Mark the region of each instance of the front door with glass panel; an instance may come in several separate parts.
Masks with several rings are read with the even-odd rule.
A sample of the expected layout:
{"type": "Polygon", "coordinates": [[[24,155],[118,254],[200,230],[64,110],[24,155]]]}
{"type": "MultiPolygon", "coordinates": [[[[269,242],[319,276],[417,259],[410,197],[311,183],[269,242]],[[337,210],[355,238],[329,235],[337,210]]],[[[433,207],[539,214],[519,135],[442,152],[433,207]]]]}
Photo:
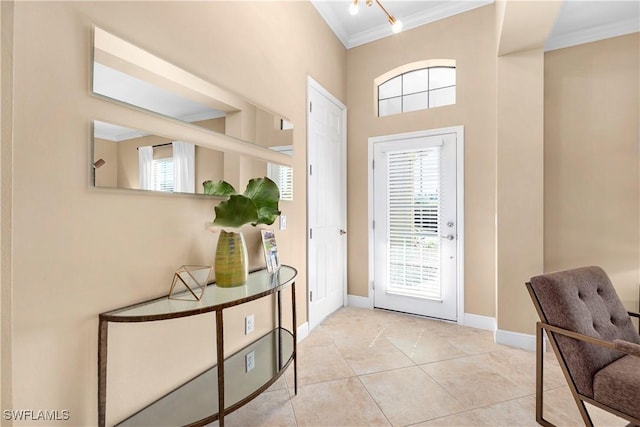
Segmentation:
{"type": "Polygon", "coordinates": [[[374,306],[382,308],[457,321],[457,283],[456,164],[456,133],[447,133],[441,135],[421,137],[404,137],[373,144],[374,161],[373,184],[374,192],[374,306]]]}

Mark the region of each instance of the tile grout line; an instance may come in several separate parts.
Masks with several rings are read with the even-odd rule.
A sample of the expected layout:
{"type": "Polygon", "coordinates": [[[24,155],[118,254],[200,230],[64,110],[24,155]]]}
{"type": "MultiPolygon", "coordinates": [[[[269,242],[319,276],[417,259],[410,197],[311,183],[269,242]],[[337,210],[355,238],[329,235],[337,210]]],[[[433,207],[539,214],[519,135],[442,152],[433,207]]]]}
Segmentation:
{"type": "MultiPolygon", "coordinates": [[[[378,408],[391,427],[393,424],[388,416],[378,402],[373,396],[362,380],[361,377],[373,375],[381,373],[388,372],[414,367],[418,368],[422,372],[430,378],[448,395],[454,398],[454,400],[461,404],[453,395],[421,368],[419,364],[409,355],[384,335],[385,328],[383,327],[376,336],[375,340],[381,337],[389,343],[408,359],[413,364],[408,366],[393,368],[362,374],[355,374],[358,380],[370,398],[378,408]]],[[[331,340],[346,363],[351,367],[351,365],[342,352],[331,335],[328,332],[327,335],[331,340]]],[[[417,424],[430,420],[423,420],[410,424],[413,425],[417,424]]],[[[427,331],[424,329],[420,331],[420,337],[427,331]]]]}
{"type": "MultiPolygon", "coordinates": [[[[313,385],[343,380],[356,377],[363,388],[388,423],[392,425],[390,418],[383,410],[363,381],[365,377],[387,372],[391,372],[416,366],[423,372],[449,396],[463,407],[465,406],[457,399],[455,395],[446,388],[423,368],[436,363],[486,355],[496,352],[498,349],[487,350],[431,361],[424,363],[419,363],[405,352],[385,334],[387,320],[382,320],[382,326],[379,319],[368,324],[364,322],[355,322],[350,318],[337,318],[335,324],[323,326],[322,332],[334,346],[343,362],[349,367],[354,375],[306,384],[301,388],[313,385]],[[367,328],[373,328],[377,332],[375,340],[382,338],[410,361],[408,365],[362,373],[357,373],[351,362],[347,359],[345,351],[350,348],[338,343],[338,338],[343,336],[340,332],[353,326],[367,328]]],[[[468,413],[484,408],[488,408],[508,402],[535,396],[535,393],[527,393],[521,396],[510,397],[506,399],[491,403],[487,403],[480,406],[468,408],[442,416],[428,419],[407,425],[414,426],[423,422],[444,419],[451,416],[468,413]]],[[[564,386],[546,388],[544,392],[559,389],[564,386]]],[[[349,344],[349,333],[344,333],[345,343],[349,344]]],[[[296,425],[299,425],[298,417],[293,409],[296,425]]],[[[422,333],[436,332],[427,327],[422,333]]],[[[422,325],[417,325],[420,329],[422,325]]]]}
{"type": "MultiPolygon", "coordinates": [[[[390,419],[373,396],[372,396],[370,392],[366,386],[362,381],[361,374],[357,374],[339,347],[331,334],[327,333],[326,334],[329,338],[338,351],[343,360],[350,368],[354,372],[355,376],[360,384],[371,400],[376,406],[385,419],[386,419],[389,426],[393,426],[390,419]]],[[[378,339],[382,334],[384,332],[384,328],[378,332],[374,341],[378,339]]],[[[409,358],[412,362],[414,361],[409,358]]],[[[365,375],[370,375],[368,374],[362,374],[365,375]]]]}
{"type": "Polygon", "coordinates": [[[379,404],[374,397],[373,397],[368,389],[361,379],[360,376],[356,376],[357,379],[369,397],[373,402],[387,421],[389,426],[393,426],[393,424],[387,415],[379,404]]]}

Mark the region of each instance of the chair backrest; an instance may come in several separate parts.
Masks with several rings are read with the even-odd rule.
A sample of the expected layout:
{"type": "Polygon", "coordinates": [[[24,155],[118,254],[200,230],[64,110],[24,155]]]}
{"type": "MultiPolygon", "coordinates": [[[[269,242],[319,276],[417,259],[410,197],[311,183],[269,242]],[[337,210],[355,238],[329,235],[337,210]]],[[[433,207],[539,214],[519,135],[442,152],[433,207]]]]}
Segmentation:
{"type": "MultiPolygon", "coordinates": [[[[627,312],[605,272],[599,267],[592,266],[540,275],[532,278],[529,284],[539,316],[543,322],[582,334],[608,341],[619,339],[640,343],[640,337],[636,331],[627,312]]],[[[593,376],[598,371],[625,354],[555,333],[556,338],[561,356],[564,360],[579,393],[593,398],[593,376]]]]}

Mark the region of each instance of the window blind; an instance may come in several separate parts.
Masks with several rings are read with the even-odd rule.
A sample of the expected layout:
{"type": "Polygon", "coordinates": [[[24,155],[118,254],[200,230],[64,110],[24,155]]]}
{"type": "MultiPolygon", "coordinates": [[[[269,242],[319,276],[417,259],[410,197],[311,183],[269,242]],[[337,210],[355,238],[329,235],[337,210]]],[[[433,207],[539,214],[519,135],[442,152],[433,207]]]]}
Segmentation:
{"type": "Polygon", "coordinates": [[[441,146],[437,146],[416,150],[387,152],[388,188],[387,196],[388,216],[388,249],[389,281],[388,292],[432,299],[441,299],[442,294],[440,277],[441,273],[440,262],[441,253],[440,242],[441,178],[441,146]]]}
{"type": "Polygon", "coordinates": [[[153,160],[152,170],[153,174],[153,186],[155,191],[161,191],[172,192],[174,189],[174,173],[173,158],[169,157],[170,158],[164,158],[153,160]]]}
{"type": "Polygon", "coordinates": [[[270,179],[275,182],[279,189],[281,200],[293,200],[293,171],[291,167],[268,162],[268,172],[267,174],[270,179]]]}

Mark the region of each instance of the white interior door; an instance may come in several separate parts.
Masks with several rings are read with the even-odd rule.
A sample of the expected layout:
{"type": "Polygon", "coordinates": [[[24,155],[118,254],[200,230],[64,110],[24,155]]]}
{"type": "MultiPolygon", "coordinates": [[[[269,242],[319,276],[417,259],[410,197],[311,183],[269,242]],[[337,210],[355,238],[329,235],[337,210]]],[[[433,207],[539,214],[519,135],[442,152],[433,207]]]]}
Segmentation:
{"type": "Polygon", "coordinates": [[[374,306],[394,310],[455,321],[458,315],[457,252],[457,176],[456,171],[457,135],[455,132],[431,136],[415,137],[406,137],[373,143],[374,164],[373,178],[374,198],[374,306]]]}
{"type": "Polygon", "coordinates": [[[344,305],[346,292],[346,132],[346,108],[314,81],[309,79],[308,96],[309,102],[307,111],[308,151],[308,267],[308,315],[310,328],[314,327],[335,310],[344,305]]]}

